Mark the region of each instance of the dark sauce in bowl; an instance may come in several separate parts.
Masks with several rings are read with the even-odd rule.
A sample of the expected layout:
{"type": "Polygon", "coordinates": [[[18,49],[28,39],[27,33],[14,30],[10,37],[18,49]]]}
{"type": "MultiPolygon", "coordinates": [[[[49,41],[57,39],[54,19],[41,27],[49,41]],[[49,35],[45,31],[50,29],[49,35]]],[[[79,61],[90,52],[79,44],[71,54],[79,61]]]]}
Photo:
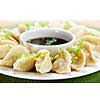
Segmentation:
{"type": "Polygon", "coordinates": [[[63,39],[51,37],[47,38],[49,37],[44,37],[40,38],[37,38],[28,40],[27,42],[30,43],[40,45],[58,45],[63,44],[69,42],[69,41],[63,39]]]}

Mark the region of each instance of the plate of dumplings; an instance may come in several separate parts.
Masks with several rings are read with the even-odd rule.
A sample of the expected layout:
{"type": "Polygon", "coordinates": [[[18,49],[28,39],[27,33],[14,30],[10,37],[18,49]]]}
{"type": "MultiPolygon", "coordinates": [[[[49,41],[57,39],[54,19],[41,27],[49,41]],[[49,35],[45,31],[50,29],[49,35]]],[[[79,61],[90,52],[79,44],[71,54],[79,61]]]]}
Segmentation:
{"type": "Polygon", "coordinates": [[[94,29],[86,27],[86,26],[79,25],[73,22],[69,21],[64,21],[66,22],[61,21],[57,22],[37,22],[33,21],[35,22],[24,23],[20,23],[11,28],[7,27],[2,27],[0,30],[0,73],[10,76],[20,78],[36,80],[50,80],[67,79],[84,76],[87,75],[94,73],[100,70],[100,32],[94,29]],[[75,35],[75,42],[73,46],[73,47],[67,49],[61,48],[59,49],[57,54],[53,56],[51,56],[49,50],[43,49],[40,50],[36,52],[32,52],[27,48],[21,44],[20,43],[20,35],[24,32],[28,30],[36,29],[37,28],[41,28],[41,27],[55,28],[59,28],[67,30],[71,32],[75,35]]]}

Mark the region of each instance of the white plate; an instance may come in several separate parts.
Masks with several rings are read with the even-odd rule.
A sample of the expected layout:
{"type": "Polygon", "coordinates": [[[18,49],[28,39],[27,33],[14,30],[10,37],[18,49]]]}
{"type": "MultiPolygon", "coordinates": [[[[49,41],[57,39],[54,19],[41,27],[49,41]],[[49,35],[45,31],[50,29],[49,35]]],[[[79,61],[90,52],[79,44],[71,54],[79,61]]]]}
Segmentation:
{"type": "Polygon", "coordinates": [[[77,72],[72,72],[67,74],[63,74],[49,73],[41,75],[42,74],[31,72],[21,72],[15,71],[11,68],[4,67],[0,67],[0,73],[4,74],[5,75],[11,76],[19,78],[29,79],[36,80],[52,80],[63,79],[67,79],[83,76],[88,75],[92,73],[96,72],[100,70],[100,63],[99,61],[96,65],[84,67],[81,71],[77,72]]]}

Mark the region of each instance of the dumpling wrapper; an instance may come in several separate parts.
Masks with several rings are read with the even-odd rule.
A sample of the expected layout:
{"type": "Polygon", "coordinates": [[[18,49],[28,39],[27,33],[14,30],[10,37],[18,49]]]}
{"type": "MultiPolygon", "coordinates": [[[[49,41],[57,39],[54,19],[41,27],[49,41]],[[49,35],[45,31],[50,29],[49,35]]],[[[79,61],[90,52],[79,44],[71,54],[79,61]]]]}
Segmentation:
{"type": "Polygon", "coordinates": [[[17,60],[13,65],[13,69],[19,71],[23,71],[24,72],[29,71],[33,69],[35,65],[35,60],[34,55],[28,55],[30,56],[20,58],[18,59],[17,60]]]}
{"type": "Polygon", "coordinates": [[[94,53],[96,57],[100,58],[100,37],[94,36],[84,36],[82,39],[82,40],[90,43],[94,53]]]}
{"type": "Polygon", "coordinates": [[[86,65],[92,65],[96,63],[97,63],[98,59],[94,56],[91,44],[88,42],[84,42],[80,45],[80,49],[81,48],[85,51],[86,57],[86,65]]]}
{"type": "Polygon", "coordinates": [[[49,28],[63,28],[63,22],[61,21],[50,21],[48,25],[49,28]]]}
{"type": "Polygon", "coordinates": [[[10,67],[12,67],[14,62],[17,60],[17,55],[20,54],[24,54],[29,53],[29,51],[26,47],[19,45],[12,47],[5,57],[4,56],[3,60],[0,61],[0,65],[10,67]]]}
{"type": "Polygon", "coordinates": [[[94,36],[99,36],[100,38],[100,32],[96,30],[88,28],[84,26],[80,26],[82,25],[74,27],[73,28],[69,30],[74,33],[75,33],[76,40],[77,39],[84,37],[85,35],[94,36]]]}
{"type": "Polygon", "coordinates": [[[20,32],[19,34],[19,32],[15,32],[13,28],[13,30],[5,29],[3,31],[5,34],[6,32],[11,33],[11,38],[12,36],[15,40],[19,41],[20,32]]]}
{"type": "Polygon", "coordinates": [[[9,51],[13,46],[14,45],[5,44],[7,45],[0,45],[0,59],[4,58],[9,51]]]}
{"type": "Polygon", "coordinates": [[[36,71],[42,74],[49,72],[50,72],[53,67],[50,57],[50,52],[48,50],[42,49],[39,51],[38,50],[37,57],[35,65],[36,71]]]}
{"type": "Polygon", "coordinates": [[[52,72],[53,71],[57,73],[67,73],[71,72],[71,67],[70,67],[72,60],[71,62],[71,57],[70,53],[66,50],[64,49],[60,49],[58,58],[54,61],[53,66],[52,72]]]}
{"type": "MultiPolygon", "coordinates": [[[[79,71],[85,66],[86,62],[86,58],[85,54],[82,49],[79,48],[79,51],[75,52],[72,52],[71,54],[72,58],[71,69],[75,71],[79,71]]],[[[73,48],[76,49],[78,48],[73,48]]]]}
{"type": "Polygon", "coordinates": [[[13,45],[18,45],[18,43],[16,43],[10,40],[0,40],[0,45],[10,44],[13,45]]]}

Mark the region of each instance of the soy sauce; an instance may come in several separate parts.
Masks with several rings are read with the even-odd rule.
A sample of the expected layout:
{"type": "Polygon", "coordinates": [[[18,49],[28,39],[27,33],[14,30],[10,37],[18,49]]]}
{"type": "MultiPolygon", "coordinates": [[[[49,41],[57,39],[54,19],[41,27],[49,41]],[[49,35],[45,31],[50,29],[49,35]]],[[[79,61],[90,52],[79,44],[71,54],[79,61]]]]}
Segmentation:
{"type": "Polygon", "coordinates": [[[50,37],[49,38],[47,37],[43,37],[41,38],[37,38],[28,40],[27,42],[30,43],[40,45],[57,45],[66,43],[69,42],[63,39],[57,38],[52,37],[54,38],[50,37]]]}

